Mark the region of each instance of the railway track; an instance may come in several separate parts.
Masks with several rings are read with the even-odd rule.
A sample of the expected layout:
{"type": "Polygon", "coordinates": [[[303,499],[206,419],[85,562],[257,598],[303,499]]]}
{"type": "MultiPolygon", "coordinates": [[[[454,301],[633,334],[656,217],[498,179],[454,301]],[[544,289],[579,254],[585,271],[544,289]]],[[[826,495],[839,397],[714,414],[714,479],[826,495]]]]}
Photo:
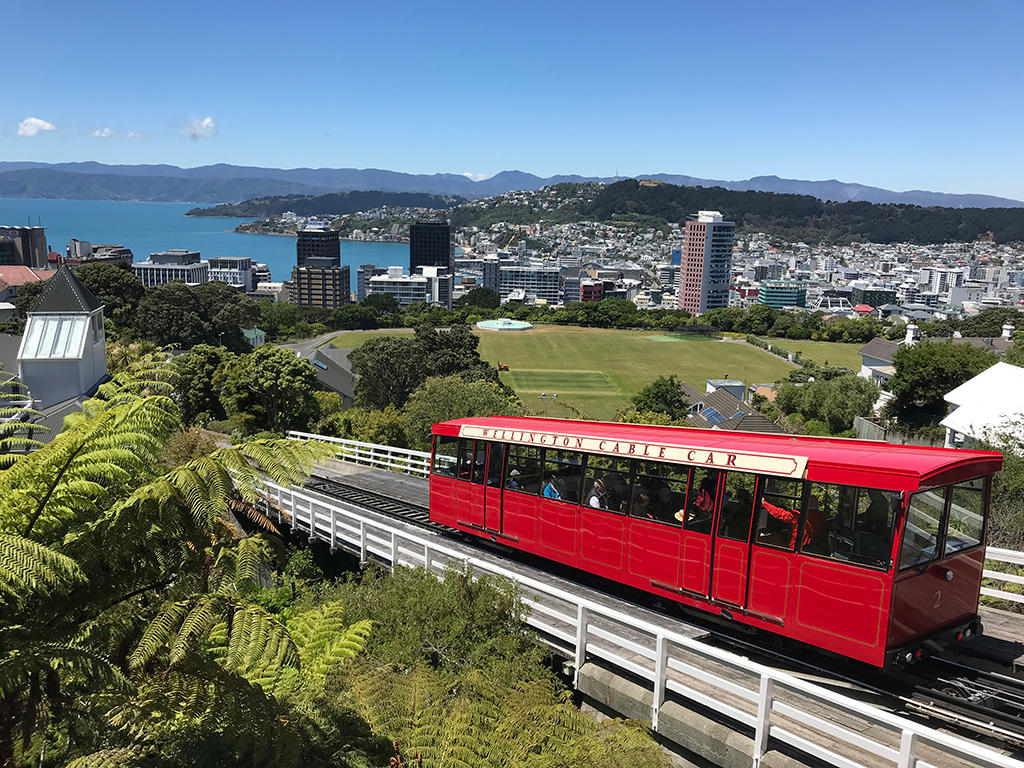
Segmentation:
{"type": "MultiPolygon", "coordinates": [[[[976,668],[958,661],[936,657],[909,671],[894,676],[869,669],[865,680],[865,667],[844,671],[823,655],[814,660],[792,656],[738,635],[720,624],[687,614],[685,620],[708,632],[714,640],[744,653],[764,658],[794,674],[813,678],[822,684],[836,686],[845,692],[858,691],[892,709],[946,724],[1018,750],[1024,747],[1024,680],[976,668]]],[[[320,475],[314,475],[305,483],[306,488],[387,516],[399,519],[435,532],[458,535],[481,547],[537,565],[538,558],[431,521],[428,508],[320,475]]],[[[643,593],[640,600],[633,590],[619,589],[615,595],[657,609],[662,602],[643,593]]],[[[577,573],[569,574],[567,567],[545,561],[545,567],[571,579],[578,577],[577,573]]]]}

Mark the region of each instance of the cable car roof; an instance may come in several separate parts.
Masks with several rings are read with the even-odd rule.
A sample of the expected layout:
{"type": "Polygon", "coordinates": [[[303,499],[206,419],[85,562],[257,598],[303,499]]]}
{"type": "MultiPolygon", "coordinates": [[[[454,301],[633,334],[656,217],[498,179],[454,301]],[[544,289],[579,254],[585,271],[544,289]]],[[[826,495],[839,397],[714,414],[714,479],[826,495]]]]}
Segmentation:
{"type": "Polygon", "coordinates": [[[914,491],[992,474],[1002,468],[1002,454],[994,452],[899,445],[876,441],[758,433],[528,417],[485,417],[454,420],[433,425],[433,433],[633,458],[691,464],[824,482],[907,491],[914,491]]]}

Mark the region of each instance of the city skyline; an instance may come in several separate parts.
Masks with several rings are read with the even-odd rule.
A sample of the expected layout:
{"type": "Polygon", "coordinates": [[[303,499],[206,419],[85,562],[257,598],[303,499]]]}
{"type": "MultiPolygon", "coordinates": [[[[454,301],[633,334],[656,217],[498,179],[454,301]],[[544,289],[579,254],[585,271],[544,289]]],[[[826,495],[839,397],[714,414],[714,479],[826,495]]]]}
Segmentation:
{"type": "Polygon", "coordinates": [[[112,40],[116,55],[90,56],[86,47],[63,44],[52,51],[33,35],[13,35],[7,61],[20,64],[8,77],[10,96],[0,108],[0,156],[8,160],[167,163],[189,167],[220,162],[281,167],[376,167],[416,173],[453,172],[483,178],[502,170],[608,176],[663,172],[733,180],[771,174],[798,179],[838,179],[892,189],[984,193],[1024,200],[1024,158],[1017,135],[1024,108],[1017,97],[1024,70],[1013,36],[1024,20],[1024,6],[993,0],[969,15],[953,2],[821,7],[797,3],[765,6],[748,1],[709,5],[654,3],[626,16],[607,2],[487,6],[392,4],[386,17],[374,8],[313,4],[300,15],[272,4],[250,4],[245,13],[187,2],[168,9],[113,4],[98,8],[58,2],[16,3],[7,11],[11,28],[37,28],[45,18],[47,41],[112,40]]]}

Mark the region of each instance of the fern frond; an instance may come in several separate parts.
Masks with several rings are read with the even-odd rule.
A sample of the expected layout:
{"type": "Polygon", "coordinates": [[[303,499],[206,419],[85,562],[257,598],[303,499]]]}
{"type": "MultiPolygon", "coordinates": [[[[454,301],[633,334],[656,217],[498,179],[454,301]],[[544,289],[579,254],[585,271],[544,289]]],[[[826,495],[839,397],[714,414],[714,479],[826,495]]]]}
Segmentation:
{"type": "Polygon", "coordinates": [[[146,764],[148,755],[143,751],[133,748],[112,748],[98,751],[75,759],[67,763],[67,768],[130,768],[146,764]]]}
{"type": "Polygon", "coordinates": [[[73,559],[35,542],[16,535],[0,534],[0,591],[10,595],[17,603],[28,593],[50,594],[69,591],[86,580],[84,573],[73,559]]]}
{"type": "Polygon", "coordinates": [[[129,668],[135,669],[143,666],[165,647],[177,630],[187,613],[187,606],[177,602],[165,602],[160,608],[153,620],[148,623],[134,651],[129,658],[129,668]]]}

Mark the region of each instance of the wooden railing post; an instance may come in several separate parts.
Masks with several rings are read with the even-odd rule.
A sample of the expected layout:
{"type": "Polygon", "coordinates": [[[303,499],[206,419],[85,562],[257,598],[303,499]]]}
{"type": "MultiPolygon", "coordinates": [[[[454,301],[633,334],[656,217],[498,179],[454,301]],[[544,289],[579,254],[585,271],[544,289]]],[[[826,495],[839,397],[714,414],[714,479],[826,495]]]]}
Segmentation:
{"type": "Polygon", "coordinates": [[[916,768],[917,764],[916,748],[917,746],[917,734],[911,731],[903,730],[901,735],[901,739],[898,768],[916,768]]]}
{"type": "Polygon", "coordinates": [[[668,653],[666,636],[658,634],[656,644],[654,686],[652,702],[652,730],[658,732],[659,717],[660,711],[665,699],[668,653]]]}
{"type": "Polygon", "coordinates": [[[774,680],[763,672],[760,677],[760,686],[758,700],[758,706],[753,747],[753,768],[759,768],[760,763],[768,749],[771,726],[771,714],[773,702],[774,686],[774,680]]]}
{"type": "Polygon", "coordinates": [[[367,563],[367,539],[366,522],[360,519],[359,528],[360,563],[361,567],[367,563]]]}
{"type": "Polygon", "coordinates": [[[574,688],[578,688],[581,669],[586,657],[587,633],[587,628],[589,620],[589,612],[586,606],[582,603],[578,605],[577,616],[577,629],[575,655],[574,688]]]}

